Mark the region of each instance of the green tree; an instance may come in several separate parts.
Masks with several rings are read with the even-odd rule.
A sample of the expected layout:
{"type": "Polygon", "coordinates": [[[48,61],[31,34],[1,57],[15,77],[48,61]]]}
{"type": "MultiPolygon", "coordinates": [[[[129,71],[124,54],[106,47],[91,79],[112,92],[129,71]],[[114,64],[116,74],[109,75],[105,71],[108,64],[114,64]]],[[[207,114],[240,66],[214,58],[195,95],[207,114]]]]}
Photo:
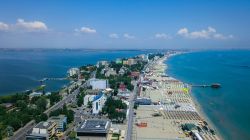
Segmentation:
{"type": "Polygon", "coordinates": [[[60,96],[59,92],[52,92],[51,95],[48,96],[48,97],[50,100],[50,104],[53,105],[61,100],[61,94],[60,96]]]}
{"type": "Polygon", "coordinates": [[[126,112],[125,114],[127,107],[127,105],[120,100],[115,100],[111,97],[109,98],[108,98],[102,111],[103,114],[108,114],[108,118],[114,121],[114,120],[118,122],[122,122],[124,121],[126,117],[126,112]],[[119,111],[122,110],[124,111],[119,111]],[[119,110],[116,110],[117,109],[119,110]]]}
{"type": "Polygon", "coordinates": [[[23,100],[18,100],[16,103],[16,105],[18,108],[19,106],[21,110],[24,110],[27,106],[28,104],[23,100]]]}
{"type": "Polygon", "coordinates": [[[84,97],[85,95],[85,89],[81,88],[80,89],[80,94],[77,95],[77,103],[78,107],[82,106],[84,97]]]}
{"type": "Polygon", "coordinates": [[[49,115],[50,116],[56,116],[60,115],[61,111],[60,113],[60,109],[56,109],[58,110],[51,111],[49,115]]]}
{"type": "Polygon", "coordinates": [[[7,114],[6,113],[6,108],[2,106],[0,106],[0,116],[7,114]]]}
{"type": "Polygon", "coordinates": [[[71,131],[69,135],[70,140],[71,139],[75,139],[76,137],[76,132],[75,131],[71,131]]]}
{"type": "Polygon", "coordinates": [[[92,108],[92,102],[90,101],[88,101],[87,106],[88,108],[92,108]]]}
{"type": "Polygon", "coordinates": [[[21,126],[21,122],[18,118],[14,117],[9,118],[10,120],[9,121],[9,125],[13,127],[15,131],[16,130],[19,129],[21,126]]]}
{"type": "Polygon", "coordinates": [[[66,104],[64,104],[63,107],[62,111],[61,112],[61,113],[66,115],[68,112],[68,110],[66,104]]]}
{"type": "Polygon", "coordinates": [[[138,104],[134,104],[134,109],[137,109],[139,105],[138,104]]]}
{"type": "Polygon", "coordinates": [[[70,123],[73,121],[74,121],[74,111],[72,110],[68,110],[67,115],[66,113],[67,118],[67,122],[70,123]]]}
{"type": "Polygon", "coordinates": [[[45,97],[41,97],[36,101],[35,105],[36,104],[38,109],[42,111],[46,110],[47,103],[48,103],[45,97]]]}
{"type": "Polygon", "coordinates": [[[43,113],[40,115],[41,121],[46,121],[48,119],[48,115],[44,113],[43,113]]]}

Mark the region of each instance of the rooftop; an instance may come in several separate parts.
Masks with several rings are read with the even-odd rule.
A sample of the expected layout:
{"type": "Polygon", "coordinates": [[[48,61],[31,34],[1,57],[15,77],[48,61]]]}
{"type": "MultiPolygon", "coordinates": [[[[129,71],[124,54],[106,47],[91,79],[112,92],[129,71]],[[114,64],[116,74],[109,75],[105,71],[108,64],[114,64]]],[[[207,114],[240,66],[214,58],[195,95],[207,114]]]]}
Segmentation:
{"type": "Polygon", "coordinates": [[[85,120],[85,122],[84,120],[78,128],[77,127],[77,132],[90,133],[108,133],[109,127],[110,129],[111,122],[107,120],[85,120]]]}
{"type": "Polygon", "coordinates": [[[93,101],[95,101],[101,98],[104,94],[102,92],[100,93],[99,94],[95,96],[93,101]]]}
{"type": "Polygon", "coordinates": [[[64,115],[60,115],[58,116],[53,116],[48,119],[50,120],[64,120],[66,116],[64,115]]]}
{"type": "Polygon", "coordinates": [[[34,128],[47,129],[51,127],[53,123],[54,122],[41,122],[37,124],[34,128]]]}

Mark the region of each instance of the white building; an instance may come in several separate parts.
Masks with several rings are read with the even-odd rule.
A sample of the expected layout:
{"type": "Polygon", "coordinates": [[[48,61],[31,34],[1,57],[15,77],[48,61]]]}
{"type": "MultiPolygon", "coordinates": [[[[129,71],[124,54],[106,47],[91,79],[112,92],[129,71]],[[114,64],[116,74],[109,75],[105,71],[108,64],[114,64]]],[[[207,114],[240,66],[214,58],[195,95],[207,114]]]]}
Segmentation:
{"type": "Polygon", "coordinates": [[[79,68],[72,68],[68,70],[69,76],[73,76],[79,73],[79,68]]]}
{"type": "Polygon", "coordinates": [[[26,139],[41,139],[48,140],[50,139],[55,135],[56,131],[56,123],[54,122],[48,121],[50,122],[41,122],[36,125],[32,130],[31,132],[26,135],[26,139]]]}
{"type": "Polygon", "coordinates": [[[105,94],[104,93],[100,93],[100,94],[95,96],[93,101],[92,104],[92,113],[94,114],[98,114],[102,109],[105,104],[107,98],[105,94]]]}
{"type": "Polygon", "coordinates": [[[101,90],[99,89],[104,89],[108,88],[108,80],[101,79],[91,78],[93,79],[89,79],[87,84],[89,85],[87,86],[92,86],[92,89],[96,89],[101,90]]]}
{"type": "Polygon", "coordinates": [[[131,92],[128,90],[123,91],[119,89],[118,92],[117,97],[128,99],[129,99],[131,92]]]}
{"type": "Polygon", "coordinates": [[[105,73],[105,77],[108,77],[112,75],[116,75],[117,73],[115,72],[117,71],[112,68],[109,68],[105,73]]]}
{"type": "Polygon", "coordinates": [[[155,56],[154,59],[154,60],[158,60],[159,58],[159,56],[155,56]]]}
{"type": "Polygon", "coordinates": [[[128,60],[128,65],[132,65],[136,64],[136,60],[131,58],[129,59],[128,60]]]}
{"type": "Polygon", "coordinates": [[[148,56],[148,55],[143,54],[138,56],[138,57],[142,59],[142,61],[148,62],[149,61],[148,56]]]}
{"type": "Polygon", "coordinates": [[[122,66],[119,71],[119,73],[118,71],[119,75],[124,75],[126,73],[127,69],[126,67],[122,66]]]}
{"type": "Polygon", "coordinates": [[[97,67],[106,66],[109,64],[108,61],[98,61],[96,65],[97,67]]]}

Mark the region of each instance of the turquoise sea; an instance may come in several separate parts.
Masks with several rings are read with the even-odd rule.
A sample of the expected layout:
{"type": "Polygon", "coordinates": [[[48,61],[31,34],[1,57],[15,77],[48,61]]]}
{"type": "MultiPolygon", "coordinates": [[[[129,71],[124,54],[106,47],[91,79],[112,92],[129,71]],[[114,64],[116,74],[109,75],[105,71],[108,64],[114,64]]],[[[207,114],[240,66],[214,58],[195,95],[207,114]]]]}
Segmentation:
{"type": "MultiPolygon", "coordinates": [[[[39,50],[36,49],[32,50],[23,50],[19,51],[7,50],[0,50],[0,95],[9,94],[34,88],[40,85],[39,80],[45,77],[51,77],[56,78],[65,77],[67,74],[67,70],[72,67],[78,67],[85,64],[96,64],[97,61],[102,60],[114,60],[121,57],[133,57],[133,56],[145,53],[146,51],[130,50],[132,51],[121,51],[105,50],[101,51],[87,50],[59,50],[55,49],[51,50],[39,50]]],[[[69,81],[46,81],[46,91],[55,91],[59,89],[63,86],[69,84],[69,81]]]]}
{"type": "Polygon", "coordinates": [[[175,56],[166,61],[168,65],[167,73],[171,76],[176,78],[186,83],[193,84],[201,84],[220,83],[223,87],[219,89],[203,88],[192,88],[192,93],[193,95],[199,103],[204,112],[214,124],[216,126],[223,137],[228,140],[249,140],[250,138],[250,68],[250,50],[229,50],[227,51],[210,51],[194,52],[175,56]]]}

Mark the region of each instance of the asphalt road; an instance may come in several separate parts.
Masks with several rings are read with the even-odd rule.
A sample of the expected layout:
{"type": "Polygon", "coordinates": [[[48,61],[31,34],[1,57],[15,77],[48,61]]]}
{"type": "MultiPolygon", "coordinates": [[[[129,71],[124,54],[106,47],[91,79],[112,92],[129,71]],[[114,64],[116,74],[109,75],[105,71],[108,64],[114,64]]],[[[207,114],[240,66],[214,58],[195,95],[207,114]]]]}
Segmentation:
{"type": "MultiPolygon", "coordinates": [[[[134,113],[134,104],[135,100],[133,100],[137,98],[137,92],[138,90],[137,83],[140,82],[141,78],[143,75],[141,74],[139,78],[139,80],[134,83],[134,89],[132,93],[131,95],[130,93],[129,106],[129,113],[128,118],[128,122],[127,126],[128,124],[126,135],[126,140],[132,140],[133,125],[134,113]]],[[[148,67],[153,63],[149,62],[150,63],[146,64],[142,71],[145,71],[147,67],[148,67]]]]}
{"type": "Polygon", "coordinates": [[[132,138],[133,122],[134,108],[133,110],[134,104],[134,100],[137,90],[137,81],[134,85],[134,89],[132,93],[131,95],[130,93],[129,104],[129,109],[128,120],[127,124],[128,122],[127,126],[128,125],[127,127],[126,140],[131,140],[132,138]]]}

